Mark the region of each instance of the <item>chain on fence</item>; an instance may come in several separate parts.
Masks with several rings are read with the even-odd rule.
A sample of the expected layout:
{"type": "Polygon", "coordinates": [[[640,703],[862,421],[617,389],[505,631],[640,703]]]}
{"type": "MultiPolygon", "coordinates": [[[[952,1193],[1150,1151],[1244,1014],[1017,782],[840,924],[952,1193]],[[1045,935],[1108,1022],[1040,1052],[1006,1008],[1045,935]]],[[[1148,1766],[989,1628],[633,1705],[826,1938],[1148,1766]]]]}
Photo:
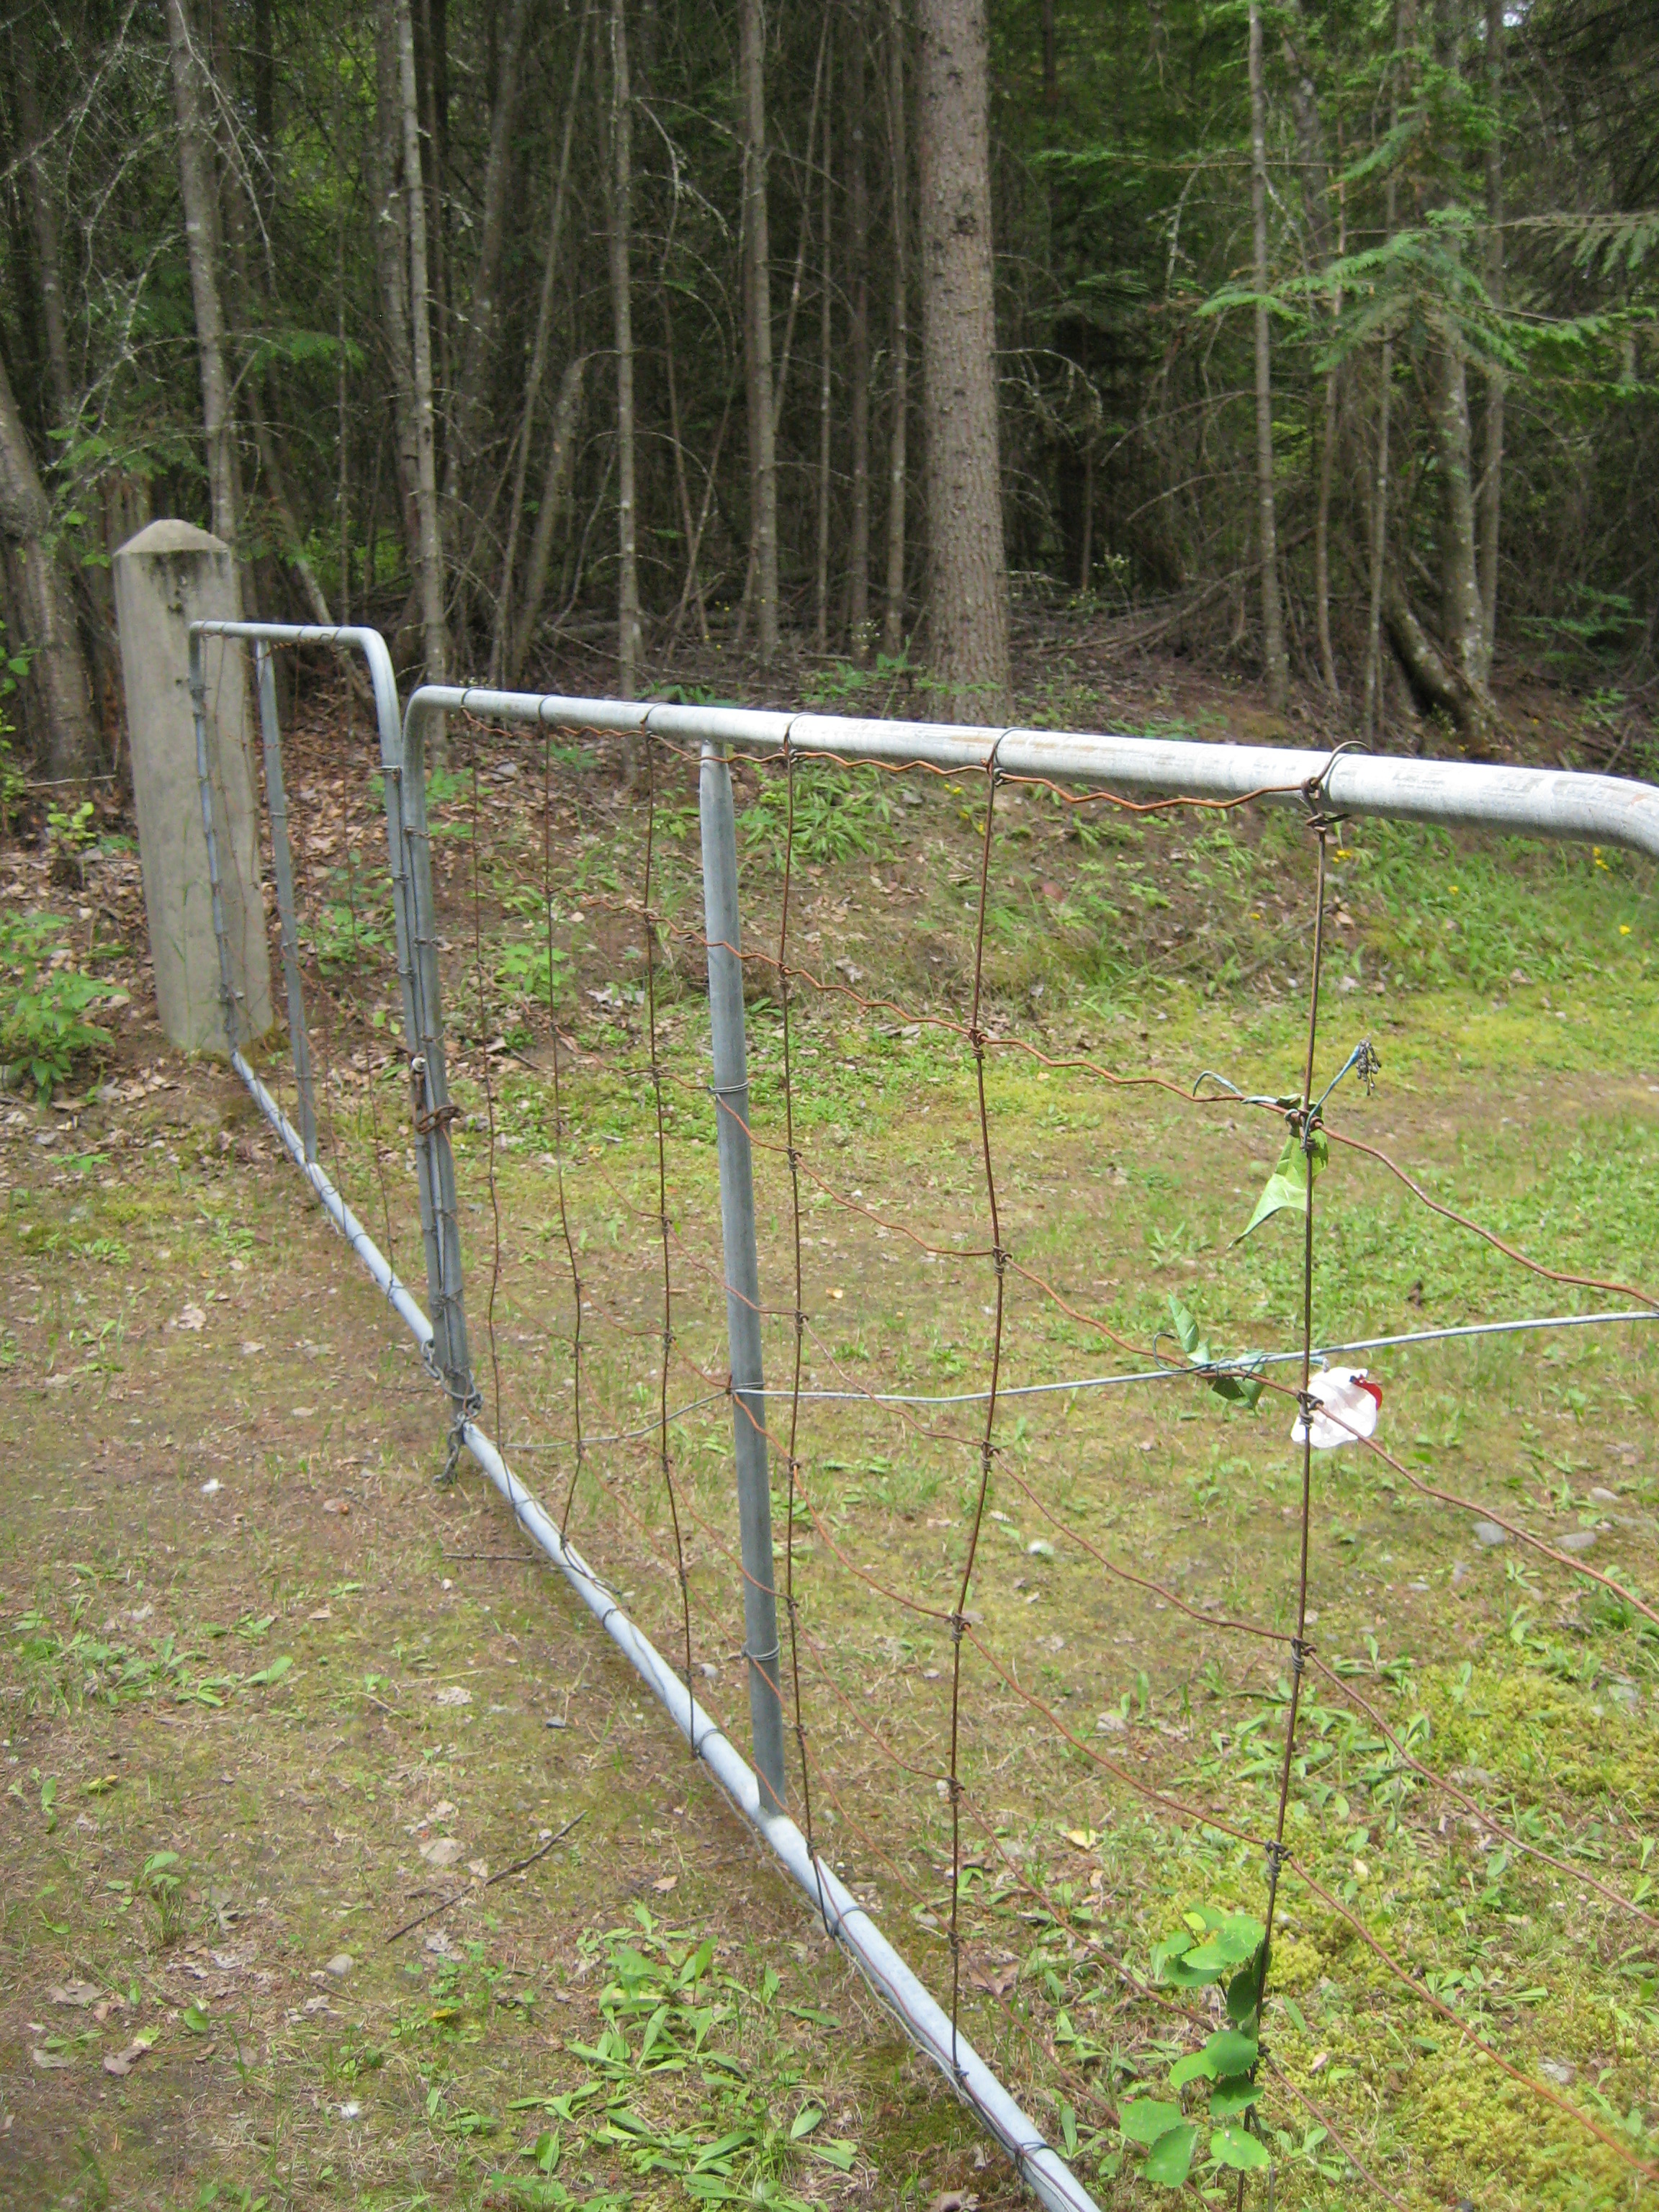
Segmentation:
{"type": "MultiPolygon", "coordinates": [[[[1659,1624],[1637,1569],[1607,1568],[1447,1482],[1395,1415],[1546,1328],[1601,1327],[1629,1352],[1656,1297],[1594,1257],[1614,1236],[1501,1237],[1381,1131],[1389,1072],[1328,974],[1345,830],[1321,781],[1231,801],[1139,801],[1008,775],[775,751],[737,764],[741,945],[710,933],[700,852],[713,763],[678,744],[455,715],[423,794],[445,1090],[435,1109],[405,1032],[399,981],[421,953],[400,936],[374,735],[289,708],[277,783],[267,654],[267,871],[292,854],[291,988],[303,998],[310,1065],[265,1050],[266,1079],[406,1281],[420,1282],[419,1154],[438,1117],[450,1151],[476,1392],[465,1405],[731,1738],[771,1698],[788,1749],[781,1795],[815,1854],[887,1928],[958,2030],[986,2052],[1081,2173],[1237,2181],[1239,2201],[1333,2182],[1397,2203],[1411,2163],[1387,2120],[1389,2069],[1435,2051],[1479,2065],[1599,2188],[1659,2178],[1613,2105],[1541,2074],[1554,1998],[1525,1982],[1528,1917],[1564,1909],[1605,1955],[1650,1960],[1657,1926],[1638,1826],[1585,1843],[1545,1777],[1457,1761],[1456,1668],[1392,1651],[1387,1603],[1347,1565],[1356,1513],[1387,1500],[1401,1549],[1441,1574],[1477,1520],[1533,1608],[1577,1588],[1634,1668],[1659,1624]],[[1285,943],[1306,1029],[1292,1074],[1265,1088],[1247,1024],[1236,1066],[1177,1079],[1130,1024],[1108,1042],[1043,1010],[1042,963],[1067,958],[1066,885],[1032,890],[1031,835],[1056,872],[1116,836],[1258,836],[1268,799],[1293,805],[1275,862],[1304,909],[1285,943]],[[1431,1221],[1455,1244],[1465,1318],[1380,1335],[1366,1271],[1431,1221]],[[752,1160],[758,1289],[732,1285],[716,1141],[721,1115],[752,1160]],[[1433,1929],[1495,1883],[1520,1909],[1495,1921],[1480,1985],[1441,1969],[1433,1929]],[[737,954],[746,1019],[747,1080],[711,1083],[710,967],[737,954]],[[1307,2050],[1332,1972],[1388,2027],[1330,2068],[1307,2050]],[[732,1486],[746,1426],[769,1477],[771,1561],[757,1559],[732,1486]],[[952,927],[916,925],[911,877],[925,865],[952,870],[952,927]],[[1368,1881],[1368,1850],[1405,1869],[1387,1899],[1368,1881]],[[766,1379],[733,1372],[744,1311],[766,1379]],[[1213,1237],[1190,1230],[1209,1193],[1230,1218],[1213,1237]],[[854,856],[868,882],[837,896],[854,856]]],[[[1653,2058],[1651,2008],[1621,2029],[1653,2058]]]]}

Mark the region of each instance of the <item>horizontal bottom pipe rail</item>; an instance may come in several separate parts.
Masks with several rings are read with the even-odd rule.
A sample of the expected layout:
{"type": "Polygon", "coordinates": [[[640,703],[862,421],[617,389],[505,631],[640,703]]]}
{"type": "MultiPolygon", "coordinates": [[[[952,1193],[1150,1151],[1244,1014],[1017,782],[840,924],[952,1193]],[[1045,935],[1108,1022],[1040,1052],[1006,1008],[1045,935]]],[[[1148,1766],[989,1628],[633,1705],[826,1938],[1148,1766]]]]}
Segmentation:
{"type": "MultiPolygon", "coordinates": [[[[950,2019],[882,1934],[871,1915],[808,1844],[793,1820],[763,1805],[758,1777],[618,1601],[608,1584],[566,1540],[480,1426],[468,1419],[460,1433],[474,1460],[511,1508],[520,1528],[555,1565],[663,1706],[698,1759],[804,1893],[829,1935],[848,1954],[874,1992],[921,2051],[936,2064],[1013,2161],[1023,2182],[1050,2212],[1099,2212],[1092,2198],[963,2035],[953,2033],[950,2019]]],[[[301,1138],[241,1054],[234,1052],[231,1064],[332,1220],[429,1359],[434,1333],[429,1322],[319,1164],[306,1160],[301,1138]]]]}

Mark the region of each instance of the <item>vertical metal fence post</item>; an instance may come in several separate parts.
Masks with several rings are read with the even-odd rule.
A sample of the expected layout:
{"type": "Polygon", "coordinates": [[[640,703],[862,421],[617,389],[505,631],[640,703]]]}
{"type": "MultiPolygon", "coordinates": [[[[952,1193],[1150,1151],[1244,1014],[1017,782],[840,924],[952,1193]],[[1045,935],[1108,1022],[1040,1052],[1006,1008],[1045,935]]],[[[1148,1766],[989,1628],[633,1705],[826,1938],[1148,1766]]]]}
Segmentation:
{"type": "Polygon", "coordinates": [[[722,752],[706,744],[701,758],[700,804],[713,1066],[741,1548],[751,1731],[757,1770],[771,1809],[782,1811],[786,1797],[783,1720],[779,1686],[780,1652],[771,1528],[769,1460],[747,1076],[734,812],[729,769],[722,752]]]}
{"type": "Polygon", "coordinates": [[[255,645],[257,691],[291,1049],[295,1073],[301,1132],[306,1161],[313,1164],[317,1158],[315,1098],[297,943],[296,919],[273,661],[270,646],[259,641],[255,645]]]}
{"type": "Polygon", "coordinates": [[[448,1095],[444,1051],[436,921],[426,813],[423,724],[420,717],[406,716],[394,759],[387,759],[383,732],[387,817],[407,946],[405,1010],[410,1037],[412,1103],[421,1160],[434,1358],[451,1399],[453,1420],[445,1477],[453,1473],[460,1446],[460,1425],[482,1407],[472,1373],[464,1298],[464,1281],[453,1159],[448,1127],[457,1113],[448,1095]]]}
{"type": "Polygon", "coordinates": [[[242,1042],[243,1024],[235,991],[220,874],[206,729],[206,693],[201,637],[192,630],[189,637],[188,686],[191,699],[198,787],[210,884],[211,918],[217,951],[227,1053],[236,1054],[242,1042]]]}

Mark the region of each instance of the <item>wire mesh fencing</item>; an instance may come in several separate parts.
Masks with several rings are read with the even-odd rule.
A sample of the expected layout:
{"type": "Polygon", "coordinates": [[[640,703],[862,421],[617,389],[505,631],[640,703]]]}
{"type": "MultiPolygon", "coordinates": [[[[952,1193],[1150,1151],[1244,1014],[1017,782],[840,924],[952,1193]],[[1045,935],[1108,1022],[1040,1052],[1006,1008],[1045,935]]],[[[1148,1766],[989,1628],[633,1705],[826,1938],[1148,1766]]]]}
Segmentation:
{"type": "MultiPolygon", "coordinates": [[[[611,1609],[634,1620],[690,1692],[683,1724],[754,1741],[759,1809],[793,1818],[827,1925],[845,1936],[858,1909],[885,1926],[939,2008],[921,2040],[963,2086],[982,2050],[1020,2102],[1000,2136],[1048,2202],[1071,2202],[1042,2138],[1102,2193],[1196,2183],[1255,2201],[1412,2201],[1428,2154],[1391,2116],[1402,2067],[1475,2074],[1492,2113],[1534,2131],[1546,2162],[1622,2202],[1654,2174],[1652,2139],[1620,2083],[1651,2068],[1656,2021],[1638,1997],[1594,2092],[1547,2054],[1572,2028],[1528,1972],[1536,1917],[1558,1914],[1606,1957],[1650,1960],[1656,1926],[1640,1784],[1596,1822],[1486,1714],[1454,1630],[1413,1653],[1394,1616],[1502,1571],[1509,1639],[1538,1670],[1650,1695],[1659,1621],[1645,1538],[1550,1509],[1547,1452],[1518,1498],[1492,1472],[1542,1416],[1543,1346],[1602,1345],[1607,1387],[1636,1394],[1655,1297],[1617,1215],[1517,1185],[1485,1210],[1463,1178],[1402,1142],[1346,911],[1362,836],[1335,799],[1334,760],[1222,797],[1146,796],[1012,768],[1000,738],[959,762],[939,743],[791,723],[733,763],[674,715],[449,694],[442,764],[422,763],[416,703],[395,755],[342,770],[284,741],[293,922],[283,950],[303,998],[316,1151],[395,1254],[421,1255],[456,1328],[434,1355],[460,1440],[486,1431],[611,1609]],[[1148,1020],[1073,1011],[1099,928],[1086,903],[1103,855],[1142,852],[1138,926],[1157,931],[1159,868],[1225,872],[1246,848],[1267,864],[1281,921],[1228,1065],[1175,1070],[1148,1020]],[[1448,1966],[1447,1929],[1480,1917],[1480,1966],[1448,1966]],[[1415,1299],[1433,1273],[1438,1326],[1383,1326],[1415,1299]],[[1366,1526],[1393,1547],[1359,1569],[1366,1526]]],[[[305,1048],[285,1076],[296,1131],[307,1115],[305,1048]]],[[[271,876],[283,839],[268,741],[271,876]]]]}

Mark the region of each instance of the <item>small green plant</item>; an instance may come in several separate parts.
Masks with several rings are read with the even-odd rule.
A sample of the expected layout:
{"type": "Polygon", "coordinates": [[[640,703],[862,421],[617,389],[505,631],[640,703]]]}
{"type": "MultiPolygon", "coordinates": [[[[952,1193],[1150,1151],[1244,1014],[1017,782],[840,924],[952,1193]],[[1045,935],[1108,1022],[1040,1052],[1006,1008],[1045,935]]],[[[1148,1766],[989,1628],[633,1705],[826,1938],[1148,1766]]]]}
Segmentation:
{"type": "Polygon", "coordinates": [[[67,1081],[77,1060],[110,1051],[112,1038],[84,1018],[93,1006],[125,1004],[125,994],[114,986],[87,975],[55,956],[65,951],[62,941],[70,926],[60,915],[40,914],[0,915],[0,1083],[8,1087],[31,1081],[42,1104],[67,1081]]]}
{"type": "Polygon", "coordinates": [[[1228,2025],[1210,2036],[1201,2049],[1178,2060],[1170,2070],[1170,2099],[1138,2098],[1121,2104],[1118,2122],[1126,2143],[1143,2152],[1141,2177],[1173,2190],[1184,2188],[1196,2153],[1204,2118],[1210,2124],[1207,2154],[1212,2172],[1245,2172],[1268,2166],[1270,2153],[1250,2130],[1250,2112],[1261,2093],[1258,2083],[1260,2008],[1268,1949],[1264,1925],[1249,1915],[1196,1907],[1183,1915],[1184,1926],[1152,1948],[1152,1965],[1155,1979],[1182,1991],[1223,1984],[1228,2025]],[[1182,2096],[1191,2084],[1208,2083],[1206,2113],[1189,2119],[1182,2096]]]}
{"type": "Polygon", "coordinates": [[[53,805],[47,811],[47,838],[52,874],[56,880],[79,884],[84,882],[85,854],[98,840],[92,800],[85,799],[72,807],[53,805]]]}
{"type": "Polygon", "coordinates": [[[168,1948],[180,1942],[187,1931],[183,1876],[178,1870],[180,1863],[177,1853],[168,1849],[153,1854],[145,1863],[141,1877],[142,1887],[157,1911],[161,1945],[168,1948]]]}
{"type": "Polygon", "coordinates": [[[563,999],[568,955],[562,947],[530,940],[506,944],[500,953],[496,966],[496,985],[501,996],[544,1006],[549,1003],[550,975],[555,1001],[563,999]]]}
{"type": "MultiPolygon", "coordinates": [[[[878,849],[893,811],[885,793],[836,770],[797,769],[794,778],[793,848],[796,858],[811,864],[835,863],[878,849]]],[[[790,822],[789,789],[787,780],[777,778],[763,784],[755,802],[738,819],[747,845],[765,850],[773,866],[781,867],[790,822]]]]}

